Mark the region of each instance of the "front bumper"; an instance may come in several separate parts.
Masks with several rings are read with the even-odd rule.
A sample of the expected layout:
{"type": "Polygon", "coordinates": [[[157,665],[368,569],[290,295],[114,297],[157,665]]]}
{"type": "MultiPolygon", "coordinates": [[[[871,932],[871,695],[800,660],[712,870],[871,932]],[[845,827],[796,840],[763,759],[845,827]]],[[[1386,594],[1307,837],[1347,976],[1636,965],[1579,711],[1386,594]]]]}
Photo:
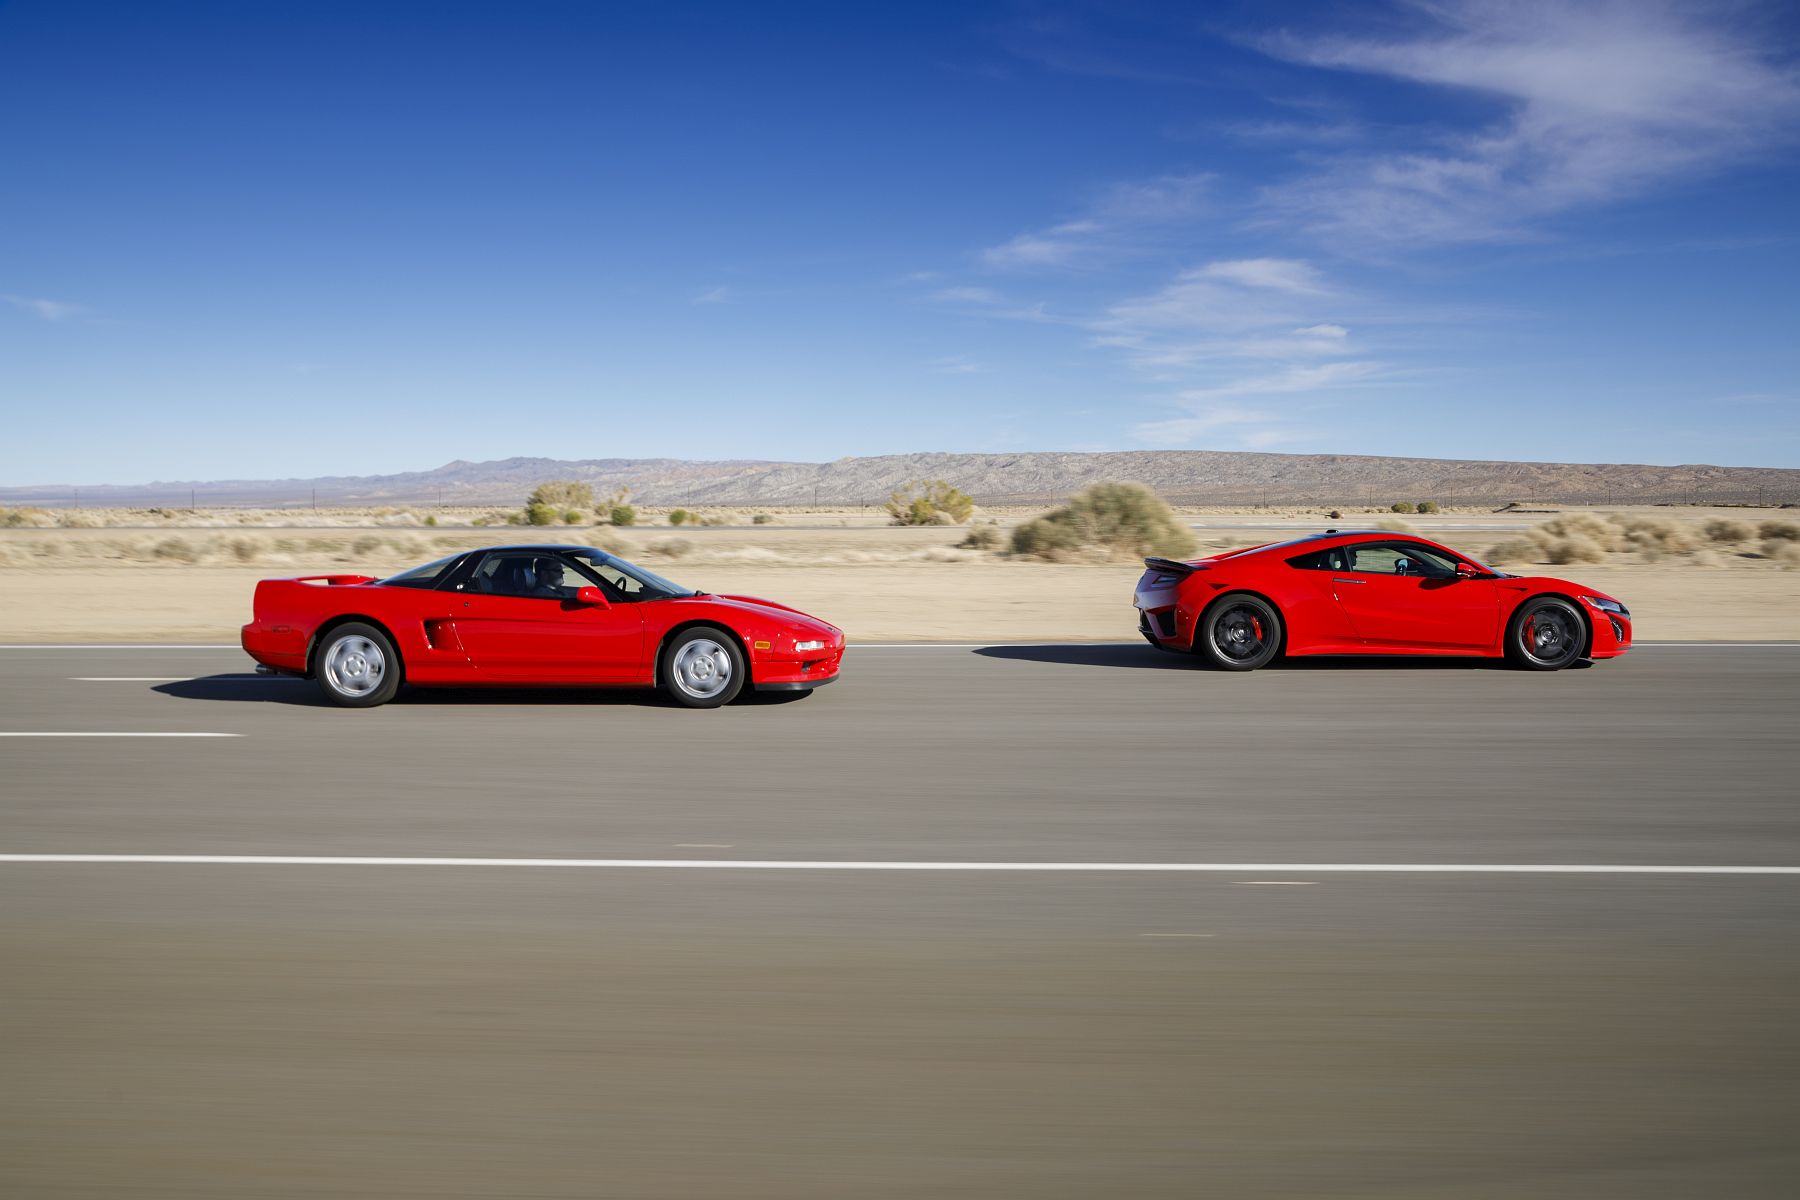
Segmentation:
{"type": "Polygon", "coordinates": [[[1595,659],[1608,659],[1623,655],[1630,649],[1633,636],[1632,619],[1629,613],[1614,613],[1591,605],[1583,604],[1592,630],[1591,645],[1588,657],[1595,659]]]}
{"type": "MultiPolygon", "coordinates": [[[[797,657],[757,657],[752,663],[752,684],[758,690],[781,691],[806,690],[831,682],[837,678],[845,651],[841,633],[831,644],[817,651],[809,651],[797,657]]],[[[758,650],[759,655],[768,653],[758,650]]]]}

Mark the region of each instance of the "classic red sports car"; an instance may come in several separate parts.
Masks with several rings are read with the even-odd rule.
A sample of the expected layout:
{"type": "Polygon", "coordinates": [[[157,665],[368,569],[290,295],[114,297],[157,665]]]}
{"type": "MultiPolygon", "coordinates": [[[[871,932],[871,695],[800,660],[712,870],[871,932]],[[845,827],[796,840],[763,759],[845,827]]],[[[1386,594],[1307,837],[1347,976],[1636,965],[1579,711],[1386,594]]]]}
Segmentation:
{"type": "Polygon", "coordinates": [[[423,686],[658,685],[680,704],[703,709],[724,705],[748,686],[760,692],[805,692],[836,679],[845,644],[841,629],[771,600],[696,592],[591,546],[496,546],[459,553],[383,580],[356,574],[261,580],[254,593],[254,620],[242,629],[242,645],[252,657],[272,671],[315,678],[328,701],[349,707],[371,707],[393,698],[402,682],[423,686]]]}
{"type": "Polygon", "coordinates": [[[1194,653],[1227,670],[1252,670],[1281,655],[1381,654],[1504,657],[1529,670],[1558,670],[1582,658],[1609,659],[1625,653],[1632,641],[1631,615],[1621,602],[1595,589],[1552,577],[1508,575],[1428,539],[1392,531],[1329,532],[1188,561],[1149,558],[1135,594],[1140,630],[1155,647],[1194,653]]]}

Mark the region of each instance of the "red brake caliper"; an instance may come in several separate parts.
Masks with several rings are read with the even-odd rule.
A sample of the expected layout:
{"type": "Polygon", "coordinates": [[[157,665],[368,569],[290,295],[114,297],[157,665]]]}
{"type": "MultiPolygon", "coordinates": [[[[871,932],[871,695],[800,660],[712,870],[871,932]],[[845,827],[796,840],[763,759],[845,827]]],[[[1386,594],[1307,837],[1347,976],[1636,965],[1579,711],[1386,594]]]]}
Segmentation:
{"type": "Polygon", "coordinates": [[[1253,616],[1251,622],[1255,636],[1259,642],[1263,639],[1263,630],[1259,619],[1253,616]]]}

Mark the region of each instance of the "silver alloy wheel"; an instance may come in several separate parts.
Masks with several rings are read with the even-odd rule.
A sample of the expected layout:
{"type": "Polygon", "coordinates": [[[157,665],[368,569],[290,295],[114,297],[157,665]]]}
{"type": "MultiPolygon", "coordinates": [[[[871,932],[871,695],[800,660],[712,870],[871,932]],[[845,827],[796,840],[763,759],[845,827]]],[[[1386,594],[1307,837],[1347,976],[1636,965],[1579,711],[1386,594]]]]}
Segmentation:
{"type": "Polygon", "coordinates": [[[733,662],[729,650],[718,642],[704,638],[697,638],[684,644],[676,654],[672,667],[673,678],[681,690],[699,699],[711,698],[729,686],[733,676],[733,662]]]}
{"type": "Polygon", "coordinates": [[[348,696],[359,697],[367,695],[380,687],[385,677],[387,666],[381,647],[369,638],[354,635],[343,637],[330,645],[322,668],[327,680],[334,689],[348,696]]]}

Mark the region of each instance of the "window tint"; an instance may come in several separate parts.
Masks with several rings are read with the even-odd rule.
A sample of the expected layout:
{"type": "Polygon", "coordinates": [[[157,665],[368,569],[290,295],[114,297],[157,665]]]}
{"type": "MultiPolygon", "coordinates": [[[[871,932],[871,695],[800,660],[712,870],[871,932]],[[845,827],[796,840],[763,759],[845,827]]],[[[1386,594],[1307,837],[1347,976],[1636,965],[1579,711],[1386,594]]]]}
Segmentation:
{"type": "Polygon", "coordinates": [[[1442,555],[1420,545],[1401,543],[1359,545],[1350,548],[1352,557],[1351,570],[1364,573],[1435,578],[1448,578],[1455,575],[1454,562],[1442,555]]]}
{"type": "Polygon", "coordinates": [[[484,594],[573,601],[580,587],[588,584],[576,572],[567,569],[563,561],[555,555],[536,553],[491,554],[483,561],[466,590],[484,594]]]}
{"type": "Polygon", "coordinates": [[[1350,547],[1334,547],[1287,560],[1291,565],[1299,569],[1343,571],[1351,570],[1350,547]]]}
{"type": "Polygon", "coordinates": [[[380,581],[383,585],[417,588],[429,590],[435,587],[444,580],[451,567],[463,557],[460,553],[421,566],[384,580],[380,581]]]}

